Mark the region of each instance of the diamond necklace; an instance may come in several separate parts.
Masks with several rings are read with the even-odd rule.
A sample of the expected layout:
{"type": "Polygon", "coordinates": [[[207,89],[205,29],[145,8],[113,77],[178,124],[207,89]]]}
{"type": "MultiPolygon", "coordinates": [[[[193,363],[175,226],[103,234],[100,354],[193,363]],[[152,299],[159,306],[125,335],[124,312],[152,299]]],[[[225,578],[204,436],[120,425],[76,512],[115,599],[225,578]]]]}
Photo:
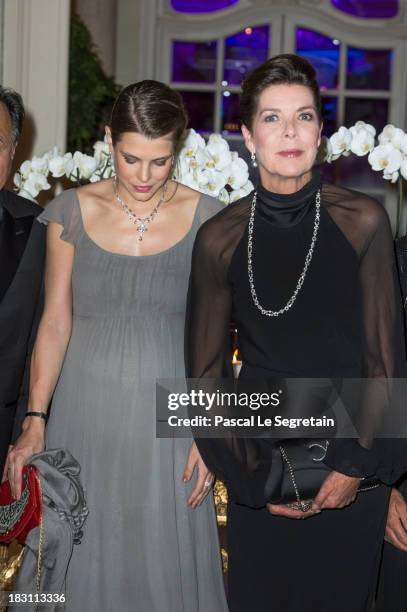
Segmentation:
{"type": "Polygon", "coordinates": [[[148,230],[148,226],[154,219],[158,212],[160,207],[164,200],[166,194],[167,186],[167,180],[164,184],[162,194],[157,204],[153,210],[148,216],[144,218],[138,217],[122,199],[119,194],[117,188],[117,180],[114,176],[114,193],[115,197],[130,220],[134,224],[138,224],[136,229],[139,234],[138,240],[142,242],[144,233],[148,230]]]}
{"type": "Polygon", "coordinates": [[[251,293],[254,304],[260,310],[263,315],[271,317],[276,317],[288,311],[293,305],[304,282],[307,271],[311,262],[320,224],[320,212],[321,192],[318,190],[315,197],[315,203],[316,209],[313,233],[310,247],[306,256],[303,270],[299,278],[294,292],[284,307],[276,311],[265,309],[260,303],[254,286],[253,267],[253,241],[254,219],[257,197],[257,191],[255,191],[251,207],[251,212],[248,227],[248,275],[251,293]]]}

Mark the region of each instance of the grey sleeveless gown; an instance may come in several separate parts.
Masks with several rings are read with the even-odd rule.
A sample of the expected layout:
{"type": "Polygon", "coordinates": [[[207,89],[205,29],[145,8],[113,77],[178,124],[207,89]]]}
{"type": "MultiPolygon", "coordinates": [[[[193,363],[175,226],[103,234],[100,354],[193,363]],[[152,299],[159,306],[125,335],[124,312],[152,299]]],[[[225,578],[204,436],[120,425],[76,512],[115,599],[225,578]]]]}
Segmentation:
{"type": "Polygon", "coordinates": [[[202,506],[195,511],[185,505],[194,483],[184,484],[181,479],[191,441],[186,439],[155,439],[155,378],[184,377],[184,322],[192,246],[199,226],[223,207],[216,199],[201,195],[191,229],[183,239],[171,248],[152,256],[129,256],[111,253],[98,246],[85,232],[76,190],[70,189],[54,199],[39,217],[41,223],[55,222],[63,226],[62,239],[75,245],[73,273],[73,329],[60,377],[54,395],[46,438],[47,448],[67,447],[82,466],[81,479],[86,490],[89,512],[82,543],[74,548],[67,576],[66,610],[93,612],[226,612],[213,498],[208,496],[202,506]]]}

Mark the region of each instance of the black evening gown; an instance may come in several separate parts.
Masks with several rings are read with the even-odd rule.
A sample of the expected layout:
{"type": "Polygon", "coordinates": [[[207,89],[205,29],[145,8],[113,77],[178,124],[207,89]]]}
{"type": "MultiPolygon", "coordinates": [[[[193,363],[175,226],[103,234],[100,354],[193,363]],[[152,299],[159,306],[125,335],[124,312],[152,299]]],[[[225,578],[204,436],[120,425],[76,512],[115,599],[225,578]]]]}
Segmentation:
{"type": "MultiPolygon", "coordinates": [[[[253,303],[248,280],[247,261],[247,230],[252,194],[223,210],[200,229],[195,243],[189,293],[186,354],[188,375],[192,378],[222,378],[229,347],[228,330],[232,319],[238,328],[243,364],[240,378],[260,378],[265,376],[310,377],[359,377],[389,379],[398,375],[395,356],[403,350],[400,324],[400,304],[391,231],[386,212],[378,202],[362,194],[329,184],[322,184],[318,173],[314,172],[310,181],[298,192],[288,195],[273,194],[259,185],[254,227],[253,258],[254,280],[259,301],[265,308],[276,310],[285,305],[294,290],[310,246],[315,217],[315,194],[321,187],[321,218],[315,250],[304,284],[292,308],[279,317],[264,317],[253,303]]],[[[258,481],[249,440],[197,439],[198,447],[207,465],[228,484],[229,607],[231,612],[366,612],[371,609],[380,561],[390,488],[384,484],[376,489],[358,494],[356,501],[346,509],[322,511],[319,515],[303,521],[273,516],[267,510],[262,495],[264,480],[261,472],[258,481]]],[[[363,448],[356,439],[331,440],[325,461],[333,469],[352,476],[377,476],[386,484],[394,483],[407,467],[393,460],[388,442],[375,440],[369,449],[363,448]]],[[[370,410],[383,410],[383,400],[369,393],[368,384],[360,408],[368,418],[370,410]]]]}

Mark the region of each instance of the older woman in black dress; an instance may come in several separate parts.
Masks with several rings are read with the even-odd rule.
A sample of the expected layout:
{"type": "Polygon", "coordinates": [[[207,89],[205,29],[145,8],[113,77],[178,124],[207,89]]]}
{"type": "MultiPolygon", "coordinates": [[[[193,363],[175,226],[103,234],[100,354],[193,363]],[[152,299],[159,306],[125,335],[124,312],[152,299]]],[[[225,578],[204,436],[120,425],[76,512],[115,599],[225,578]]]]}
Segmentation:
{"type": "MultiPolygon", "coordinates": [[[[303,59],[292,54],[271,58],[251,74],[243,84],[241,105],[244,139],[254,162],[258,164],[260,179],[257,191],[228,207],[206,223],[198,233],[194,249],[190,287],[187,354],[190,378],[221,378],[228,347],[227,335],[231,318],[238,327],[243,363],[240,379],[258,379],[272,376],[335,378],[367,377],[384,379],[396,376],[395,355],[399,349],[397,335],[397,300],[392,237],[387,214],[378,202],[360,193],[324,183],[313,169],[321,137],[321,99],[313,68],[303,59]]],[[[366,449],[355,439],[331,440],[324,462],[332,469],[308,512],[265,503],[259,508],[250,508],[249,479],[244,477],[252,468],[249,447],[243,439],[232,445],[209,438],[197,442],[206,464],[228,482],[230,498],[228,511],[229,603],[231,612],[300,612],[364,612],[371,608],[378,571],[390,490],[385,484],[364,493],[358,493],[362,477],[374,476],[389,484],[401,474],[386,456],[386,445],[377,441],[366,449]]],[[[369,410],[371,398],[365,397],[361,410],[369,410]]]]}

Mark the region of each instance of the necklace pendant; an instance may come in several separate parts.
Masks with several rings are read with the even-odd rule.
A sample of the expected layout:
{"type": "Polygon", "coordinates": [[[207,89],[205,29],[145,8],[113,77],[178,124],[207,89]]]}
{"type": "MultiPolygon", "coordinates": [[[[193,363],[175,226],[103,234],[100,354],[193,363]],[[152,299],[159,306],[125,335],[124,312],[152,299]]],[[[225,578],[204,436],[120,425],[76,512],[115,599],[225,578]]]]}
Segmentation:
{"type": "Polygon", "coordinates": [[[142,241],[144,233],[147,231],[147,227],[145,223],[141,222],[139,222],[139,224],[137,228],[137,232],[139,233],[139,241],[142,241]]]}
{"type": "Polygon", "coordinates": [[[138,217],[127,205],[122,199],[119,194],[117,190],[117,181],[115,176],[114,181],[114,195],[116,199],[128,217],[131,223],[137,226],[136,229],[139,236],[137,241],[142,241],[144,234],[148,229],[148,224],[154,220],[159,211],[160,206],[164,201],[167,188],[167,180],[163,187],[163,191],[161,196],[157,204],[154,209],[147,217],[143,218],[138,217]]]}

